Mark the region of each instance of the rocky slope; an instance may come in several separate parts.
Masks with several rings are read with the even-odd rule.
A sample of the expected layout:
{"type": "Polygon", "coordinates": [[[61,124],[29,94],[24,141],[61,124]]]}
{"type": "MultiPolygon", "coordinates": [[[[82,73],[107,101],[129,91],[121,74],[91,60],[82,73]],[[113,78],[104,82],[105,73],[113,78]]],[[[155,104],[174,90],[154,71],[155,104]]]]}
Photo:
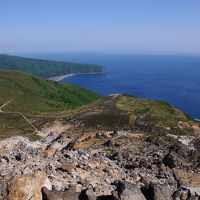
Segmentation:
{"type": "MultiPolygon", "coordinates": [[[[18,72],[19,76],[14,81],[6,78],[1,79],[0,116],[0,138],[8,138],[0,141],[0,199],[9,200],[110,200],[200,200],[200,124],[185,113],[166,102],[147,100],[123,94],[116,94],[101,98],[98,94],[82,89],[77,86],[63,85],[56,82],[49,81],[18,72]],[[70,109],[67,103],[70,96],[72,105],[74,109],[70,109]],[[6,97],[10,95],[15,97],[11,99],[6,97]],[[43,104],[43,112],[40,108],[43,104]],[[37,140],[32,142],[28,139],[37,140]],[[26,101],[28,96],[30,101],[26,101]],[[54,100],[56,96],[56,105],[54,100]],[[82,99],[82,103],[78,102],[82,99]]],[[[4,72],[7,78],[11,72],[4,72]]]]}
{"type": "Polygon", "coordinates": [[[42,138],[39,141],[31,142],[26,138],[18,136],[7,139],[0,142],[0,199],[21,200],[32,200],[91,199],[152,200],[180,200],[200,199],[200,166],[199,147],[197,143],[197,137],[189,135],[176,137],[175,135],[148,133],[140,131],[126,130],[120,130],[108,131],[102,130],[96,131],[88,129],[84,131],[76,129],[69,124],[63,124],[57,121],[53,128],[49,127],[41,129],[42,138]],[[59,129],[58,124],[62,125],[59,129]]]}

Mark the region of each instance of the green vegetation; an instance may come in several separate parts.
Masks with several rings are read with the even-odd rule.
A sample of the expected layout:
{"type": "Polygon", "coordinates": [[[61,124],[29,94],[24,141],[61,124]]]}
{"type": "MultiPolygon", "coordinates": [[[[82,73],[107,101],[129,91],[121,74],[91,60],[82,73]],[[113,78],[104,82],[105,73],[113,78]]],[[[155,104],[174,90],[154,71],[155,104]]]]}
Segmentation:
{"type": "Polygon", "coordinates": [[[193,126],[200,126],[193,119],[183,112],[170,104],[166,102],[149,100],[140,98],[124,94],[116,96],[111,96],[105,97],[91,104],[87,105],[87,109],[78,115],[78,120],[83,122],[84,126],[87,128],[108,129],[108,130],[119,129],[129,129],[138,130],[143,132],[166,133],[174,134],[178,135],[182,135],[194,133],[194,129],[193,126]]]}
{"type": "MultiPolygon", "coordinates": [[[[21,135],[32,136],[37,134],[34,134],[34,130],[19,114],[15,113],[0,113],[0,140],[9,137],[17,135],[21,135]]],[[[32,137],[28,137],[30,138],[32,137]]]]}
{"type": "Polygon", "coordinates": [[[83,122],[83,123],[86,128],[95,128],[104,130],[105,129],[112,130],[117,128],[119,129],[128,128],[129,126],[129,116],[127,112],[124,112],[120,110],[116,107],[116,102],[117,104],[118,97],[111,96],[107,96],[91,104],[87,105],[87,108],[82,113],[78,114],[78,120],[83,122]]]}
{"type": "Polygon", "coordinates": [[[34,125],[37,127],[45,123],[50,122],[55,119],[54,117],[54,113],[67,111],[74,112],[70,110],[76,109],[80,106],[87,104],[101,98],[101,95],[95,93],[82,87],[53,81],[41,78],[21,72],[13,71],[0,71],[0,106],[6,103],[8,103],[1,109],[5,112],[0,112],[0,139],[16,135],[21,135],[28,136],[32,140],[38,139],[35,130],[25,119],[22,114],[27,118],[34,121],[34,125]],[[42,116],[44,117],[37,117],[42,116]]]}
{"type": "Polygon", "coordinates": [[[13,70],[20,71],[28,73],[45,78],[48,78],[67,74],[76,73],[95,73],[106,72],[106,68],[102,66],[96,65],[86,64],[82,64],[67,62],[62,62],[43,60],[35,59],[19,57],[20,56],[11,56],[3,54],[0,54],[0,70],[13,70]]]}
{"type": "Polygon", "coordinates": [[[91,102],[100,98],[101,96],[91,91],[81,87],[70,84],[66,84],[44,79],[21,72],[11,71],[0,71],[0,104],[2,105],[10,100],[10,103],[4,107],[5,111],[15,112],[19,112],[27,114],[32,116],[42,112],[50,112],[59,111],[67,109],[73,109],[77,107],[91,102]]]}
{"type": "Polygon", "coordinates": [[[166,133],[181,135],[194,133],[194,129],[199,127],[199,123],[197,123],[188,115],[168,103],[160,101],[156,101],[134,97],[130,95],[123,94],[119,95],[112,95],[104,97],[91,91],[78,86],[62,83],[41,78],[21,72],[13,71],[0,71],[0,106],[6,104],[0,111],[3,110],[0,114],[0,139],[15,135],[21,135],[29,137],[32,141],[38,139],[37,132],[44,124],[48,123],[50,124],[57,119],[61,120],[63,123],[75,125],[75,129],[91,129],[100,130],[129,129],[138,130],[143,132],[166,133]]]}
{"type": "Polygon", "coordinates": [[[130,124],[132,127],[141,129],[149,131],[162,131],[171,133],[179,135],[183,135],[194,131],[192,127],[194,123],[193,119],[187,114],[176,108],[169,103],[161,101],[156,101],[135,97],[128,95],[122,95],[119,99],[116,105],[117,108],[124,112],[128,112],[130,117],[129,120],[130,124]]]}

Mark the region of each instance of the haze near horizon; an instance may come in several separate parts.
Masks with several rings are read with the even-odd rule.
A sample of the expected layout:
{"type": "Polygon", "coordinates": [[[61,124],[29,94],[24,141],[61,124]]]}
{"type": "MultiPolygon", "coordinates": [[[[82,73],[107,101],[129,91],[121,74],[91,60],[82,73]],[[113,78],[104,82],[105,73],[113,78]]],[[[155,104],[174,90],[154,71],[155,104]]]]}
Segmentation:
{"type": "Polygon", "coordinates": [[[184,0],[170,0],[166,1],[152,0],[142,0],[138,1],[132,0],[123,1],[105,0],[98,1],[90,0],[75,0],[71,1],[67,0],[54,1],[50,0],[28,0],[19,0],[17,1],[7,0],[0,2],[0,22],[1,26],[0,39],[0,53],[41,51],[96,51],[109,52],[113,51],[118,52],[132,52],[136,53],[145,52],[151,53],[155,52],[160,53],[164,52],[169,53],[189,53],[200,54],[200,28],[199,24],[200,14],[200,2],[197,0],[190,1],[184,0]]]}

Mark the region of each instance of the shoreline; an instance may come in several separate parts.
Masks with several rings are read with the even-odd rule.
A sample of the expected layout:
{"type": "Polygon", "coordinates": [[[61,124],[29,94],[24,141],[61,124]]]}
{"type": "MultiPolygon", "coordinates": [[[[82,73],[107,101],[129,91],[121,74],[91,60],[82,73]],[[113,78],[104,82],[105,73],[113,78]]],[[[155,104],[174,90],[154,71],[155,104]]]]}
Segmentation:
{"type": "Polygon", "coordinates": [[[195,117],[195,121],[199,122],[200,124],[200,119],[196,118],[195,117]]]}
{"type": "Polygon", "coordinates": [[[75,73],[67,74],[59,76],[47,78],[47,79],[55,81],[60,81],[66,78],[77,75],[83,75],[98,74],[104,74],[109,72],[107,71],[103,72],[99,72],[87,73],[75,73]]]}

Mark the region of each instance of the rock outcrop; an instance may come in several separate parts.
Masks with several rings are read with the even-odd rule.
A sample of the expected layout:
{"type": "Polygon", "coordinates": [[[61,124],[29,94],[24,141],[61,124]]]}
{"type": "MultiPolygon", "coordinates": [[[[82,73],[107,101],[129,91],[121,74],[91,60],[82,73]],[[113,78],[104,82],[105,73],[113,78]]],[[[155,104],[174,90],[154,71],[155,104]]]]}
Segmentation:
{"type": "Polygon", "coordinates": [[[97,133],[96,131],[91,131],[74,135],[66,133],[58,133],[51,132],[47,136],[36,142],[31,142],[22,137],[11,138],[0,142],[0,199],[21,200],[76,200],[80,199],[99,200],[178,200],[194,200],[200,198],[200,185],[199,152],[195,148],[191,149],[191,144],[188,146],[179,142],[177,139],[167,135],[159,135],[130,131],[102,131],[97,133]],[[193,158],[189,155],[195,155],[193,158]]]}
{"type": "Polygon", "coordinates": [[[33,174],[17,175],[19,176],[15,177],[13,182],[10,188],[9,199],[12,200],[24,200],[31,199],[38,200],[42,200],[41,188],[45,186],[51,190],[52,189],[51,184],[47,177],[45,172],[38,171],[33,174]]]}

